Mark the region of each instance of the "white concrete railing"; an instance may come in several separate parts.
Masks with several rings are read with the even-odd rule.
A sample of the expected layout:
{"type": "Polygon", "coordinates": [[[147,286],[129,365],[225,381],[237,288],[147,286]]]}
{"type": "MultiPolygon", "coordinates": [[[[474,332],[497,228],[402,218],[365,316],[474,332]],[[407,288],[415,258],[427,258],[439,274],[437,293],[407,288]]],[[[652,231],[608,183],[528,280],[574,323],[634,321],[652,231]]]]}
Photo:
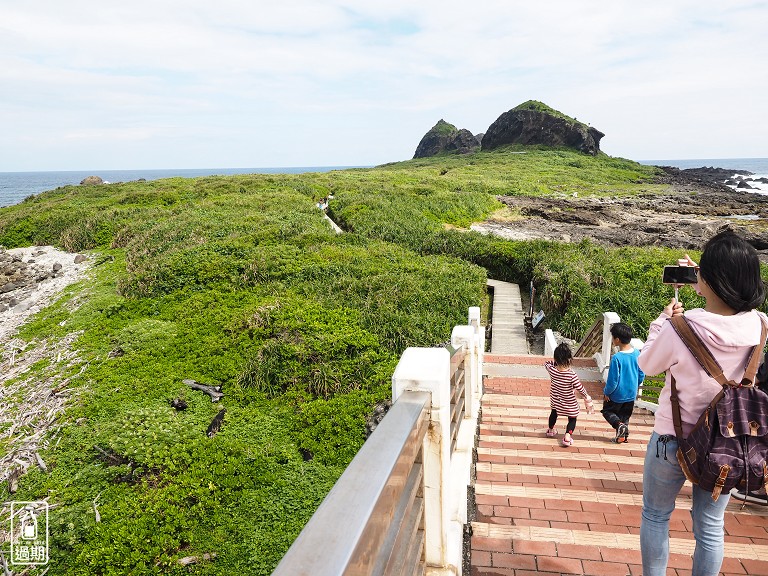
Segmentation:
{"type": "MultiPolygon", "coordinates": [[[[611,357],[614,349],[613,344],[613,340],[610,329],[613,324],[620,322],[620,318],[618,314],[614,312],[603,312],[603,328],[602,345],[600,350],[592,356],[600,372],[602,381],[606,382],[611,357]]],[[[545,356],[552,356],[557,343],[552,330],[547,329],[545,333],[545,356]]],[[[636,407],[646,409],[654,413],[658,405],[638,398],[635,402],[636,407]]],[[[636,350],[641,350],[644,345],[644,341],[638,338],[633,338],[630,343],[636,350]]]]}
{"type": "Polygon", "coordinates": [[[272,576],[325,576],[423,573],[429,576],[462,575],[464,526],[467,522],[467,494],[471,479],[472,459],[482,391],[483,354],[485,343],[485,328],[481,326],[479,308],[469,308],[468,325],[454,327],[451,337],[452,354],[447,348],[409,348],[405,350],[392,377],[393,406],[350,464],[277,567],[272,576]],[[454,399],[453,416],[463,407],[463,413],[453,441],[451,437],[452,395],[454,399]],[[459,356],[464,357],[458,369],[463,371],[461,388],[457,387],[458,376],[452,373],[452,357],[457,364],[459,356]],[[401,489],[407,476],[409,489],[401,489]],[[419,415],[422,406],[426,413],[422,419],[419,415]]]}
{"type": "Polygon", "coordinates": [[[424,348],[407,348],[392,377],[394,401],[405,391],[425,391],[431,394],[430,428],[424,440],[424,507],[426,575],[462,575],[463,533],[467,520],[467,489],[471,482],[472,459],[482,391],[482,366],[485,343],[485,328],[479,325],[479,308],[470,308],[469,325],[454,327],[451,337],[452,347],[465,347],[466,394],[464,420],[460,427],[454,451],[450,451],[450,354],[446,349],[424,348]]]}

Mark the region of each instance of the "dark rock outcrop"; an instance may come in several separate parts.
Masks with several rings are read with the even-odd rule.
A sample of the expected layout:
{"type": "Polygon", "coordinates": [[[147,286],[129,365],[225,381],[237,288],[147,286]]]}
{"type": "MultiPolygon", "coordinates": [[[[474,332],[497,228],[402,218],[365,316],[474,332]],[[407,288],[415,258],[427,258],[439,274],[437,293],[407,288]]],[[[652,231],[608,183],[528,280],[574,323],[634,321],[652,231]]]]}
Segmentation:
{"type": "Polygon", "coordinates": [[[482,140],[482,150],[492,150],[508,144],[541,145],[553,147],[571,147],[588,154],[596,155],[600,152],[599,143],[604,134],[598,130],[556,111],[542,103],[535,101],[528,101],[503,114],[489,127],[482,140]]]}
{"type": "Polygon", "coordinates": [[[79,183],[82,185],[99,185],[104,183],[103,179],[101,177],[92,175],[85,178],[79,183]]]}
{"type": "Polygon", "coordinates": [[[480,147],[480,143],[474,135],[468,129],[460,129],[449,141],[446,145],[445,151],[466,154],[476,151],[480,147]]]}
{"type": "Polygon", "coordinates": [[[414,158],[421,158],[430,157],[445,153],[454,154],[458,153],[463,154],[474,152],[480,148],[480,142],[469,130],[463,129],[459,130],[453,125],[441,119],[438,123],[425,134],[417,147],[414,158]]]}

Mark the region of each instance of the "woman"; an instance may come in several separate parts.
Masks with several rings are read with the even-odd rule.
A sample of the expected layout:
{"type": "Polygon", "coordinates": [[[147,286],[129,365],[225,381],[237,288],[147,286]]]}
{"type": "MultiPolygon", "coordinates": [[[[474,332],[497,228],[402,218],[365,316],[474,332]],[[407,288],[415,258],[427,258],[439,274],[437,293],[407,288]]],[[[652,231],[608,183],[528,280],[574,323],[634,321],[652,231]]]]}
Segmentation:
{"type": "MultiPolygon", "coordinates": [[[[640,536],[644,576],[662,576],[666,574],[669,551],[669,519],[675,507],[675,500],[686,479],[676,459],[677,444],[672,417],[670,397],[670,377],[675,377],[679,399],[684,436],[688,435],[703,411],[721,389],[720,385],[706,374],[666,319],[684,313],[683,305],[673,298],[658,318],[650,324],[648,339],[638,358],[639,367],[647,374],[659,374],[666,371],[666,383],[661,393],[653,431],[646,454],[643,477],[643,503],[640,536]]],[[[751,349],[760,342],[762,324],[768,325],[768,317],[754,309],[765,301],[765,287],[761,279],[758,255],[753,247],[731,231],[723,231],[709,240],[703,249],[695,291],[706,300],[705,308],[685,311],[685,317],[721,365],[726,377],[737,381],[742,378],[746,361],[751,349]]],[[[693,485],[691,512],[695,542],[692,576],[716,576],[719,572],[723,557],[723,516],[729,497],[726,493],[713,502],[711,493],[693,485]]],[[[687,257],[689,265],[696,265],[687,257]]]]}

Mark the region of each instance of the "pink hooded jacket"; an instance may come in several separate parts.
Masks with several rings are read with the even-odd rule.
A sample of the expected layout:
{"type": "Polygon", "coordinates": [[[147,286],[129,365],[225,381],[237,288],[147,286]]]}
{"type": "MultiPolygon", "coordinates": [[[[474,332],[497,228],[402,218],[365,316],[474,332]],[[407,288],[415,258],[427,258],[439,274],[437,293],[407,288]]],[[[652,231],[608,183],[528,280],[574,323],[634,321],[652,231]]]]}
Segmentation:
{"type": "MultiPolygon", "coordinates": [[[[687,436],[706,407],[722,388],[713,378],[708,377],[667,320],[669,316],[663,313],[650,325],[648,338],[639,355],[638,364],[647,375],[656,375],[666,371],[665,385],[659,397],[659,407],[655,415],[654,431],[661,435],[675,435],[670,398],[670,376],[674,375],[679,398],[684,435],[687,436]]],[[[739,382],[743,376],[750,350],[759,343],[761,332],[761,323],[768,325],[768,316],[756,311],[743,312],[730,316],[714,314],[699,308],[686,311],[685,315],[695,332],[699,335],[723,369],[725,377],[739,382]]]]}

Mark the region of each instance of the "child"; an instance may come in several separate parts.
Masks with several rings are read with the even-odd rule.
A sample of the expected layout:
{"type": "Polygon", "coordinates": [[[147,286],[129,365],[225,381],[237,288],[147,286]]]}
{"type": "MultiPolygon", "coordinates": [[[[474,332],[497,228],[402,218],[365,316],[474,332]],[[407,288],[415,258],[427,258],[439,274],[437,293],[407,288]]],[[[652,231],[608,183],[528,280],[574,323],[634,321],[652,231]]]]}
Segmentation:
{"type": "Polygon", "coordinates": [[[557,435],[557,431],[554,427],[559,414],[567,416],[568,420],[565,434],[561,442],[564,447],[572,446],[573,440],[572,435],[575,429],[576,422],[580,409],[574,393],[575,388],[584,396],[587,412],[592,414],[593,410],[592,399],[586,391],[575,372],[571,368],[572,353],[567,343],[562,343],[554,350],[554,362],[550,360],[545,362],[545,366],[550,376],[551,381],[550,392],[550,398],[551,412],[546,433],[549,438],[557,435]]]}
{"type": "Polygon", "coordinates": [[[623,323],[615,323],[610,329],[613,340],[613,345],[619,347],[619,351],[612,356],[607,379],[604,389],[604,404],[601,412],[606,420],[616,431],[614,442],[619,443],[624,443],[628,441],[629,431],[628,425],[633,409],[639,386],[644,381],[644,374],[638,366],[639,351],[635,350],[630,343],[633,333],[631,327],[623,323]]]}

